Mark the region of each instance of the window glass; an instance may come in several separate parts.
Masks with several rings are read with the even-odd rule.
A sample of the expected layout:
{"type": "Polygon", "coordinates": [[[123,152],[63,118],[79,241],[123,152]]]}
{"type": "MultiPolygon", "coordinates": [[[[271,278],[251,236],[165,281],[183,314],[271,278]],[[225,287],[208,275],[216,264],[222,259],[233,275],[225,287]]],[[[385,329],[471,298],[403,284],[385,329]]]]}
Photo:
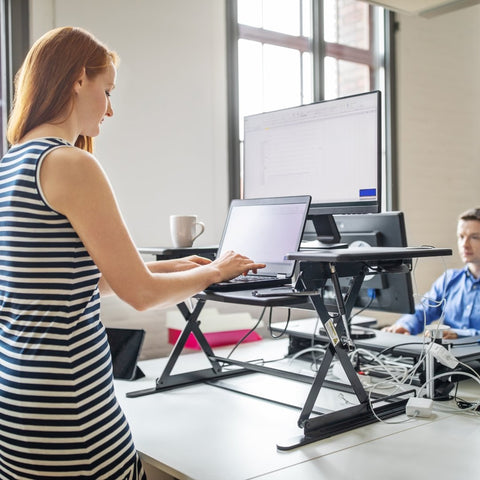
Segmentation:
{"type": "Polygon", "coordinates": [[[302,34],[302,29],[310,27],[308,20],[305,22],[304,17],[309,14],[310,8],[307,7],[310,1],[294,0],[238,0],[237,13],[238,19],[238,23],[281,33],[297,36],[302,34]],[[303,4],[307,4],[306,8],[303,4]]]}
{"type": "Polygon", "coordinates": [[[301,93],[301,57],[298,51],[288,48],[279,47],[270,45],[264,45],[264,111],[278,109],[300,104],[302,96],[301,93]]]}
{"type": "Polygon", "coordinates": [[[301,4],[302,12],[302,35],[309,38],[312,38],[312,0],[302,0],[301,4]]]}
{"type": "Polygon", "coordinates": [[[300,0],[263,0],[264,9],[263,28],[281,33],[295,36],[299,36],[301,33],[301,17],[300,0]]]}
{"type": "Polygon", "coordinates": [[[368,65],[336,59],[331,57],[325,57],[325,98],[330,99],[365,92],[370,90],[370,69],[368,65]]]}
{"type": "Polygon", "coordinates": [[[243,116],[288,107],[302,103],[309,103],[313,101],[313,57],[311,49],[312,43],[310,36],[312,31],[312,0],[237,0],[237,14],[238,24],[244,27],[238,40],[239,128],[239,139],[243,139],[243,116]]]}
{"type": "Polygon", "coordinates": [[[324,0],[324,21],[325,41],[368,50],[370,41],[369,5],[365,2],[354,0],[324,0]]]}
{"type": "Polygon", "coordinates": [[[243,116],[256,113],[283,108],[302,103],[302,97],[310,102],[312,98],[311,63],[311,55],[301,55],[297,50],[270,45],[263,45],[259,42],[240,40],[238,52],[239,56],[239,109],[241,134],[239,138],[243,138],[243,116]],[[305,65],[307,71],[302,80],[301,63],[305,65]]]}
{"type": "Polygon", "coordinates": [[[237,5],[237,15],[238,23],[255,27],[262,28],[262,2],[257,0],[238,0],[237,5]]]}
{"type": "MultiPolygon", "coordinates": [[[[263,49],[262,44],[258,42],[240,39],[238,43],[238,59],[239,67],[238,71],[239,91],[239,109],[240,119],[247,115],[255,113],[261,112],[263,108],[263,49]]],[[[241,135],[243,139],[243,120],[240,121],[241,135]]]]}

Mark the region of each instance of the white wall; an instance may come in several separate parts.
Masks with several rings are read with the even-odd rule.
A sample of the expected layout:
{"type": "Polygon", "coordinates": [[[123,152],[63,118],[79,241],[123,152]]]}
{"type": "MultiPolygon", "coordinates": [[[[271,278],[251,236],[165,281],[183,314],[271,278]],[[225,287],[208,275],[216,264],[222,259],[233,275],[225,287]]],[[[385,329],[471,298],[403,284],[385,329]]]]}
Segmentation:
{"type": "MultiPolygon", "coordinates": [[[[479,183],[480,165],[480,5],[429,19],[403,15],[398,15],[397,52],[398,124],[400,208],[405,212],[409,244],[431,244],[454,249],[455,255],[446,262],[448,267],[460,267],[461,263],[456,252],[456,226],[458,214],[470,207],[480,206],[479,183]]],[[[443,263],[437,260],[420,261],[417,276],[419,293],[423,293],[444,267],[443,263]]]]}
{"type": "Polygon", "coordinates": [[[228,204],[227,177],[226,93],[225,14],[223,0],[35,0],[30,2],[32,41],[53,27],[71,25],[84,27],[118,53],[121,59],[116,88],[112,96],[114,117],[105,121],[97,141],[95,152],[109,175],[128,225],[138,246],[170,245],[168,218],[170,214],[197,214],[207,225],[205,234],[197,240],[196,245],[216,244],[219,240],[228,204]]]}

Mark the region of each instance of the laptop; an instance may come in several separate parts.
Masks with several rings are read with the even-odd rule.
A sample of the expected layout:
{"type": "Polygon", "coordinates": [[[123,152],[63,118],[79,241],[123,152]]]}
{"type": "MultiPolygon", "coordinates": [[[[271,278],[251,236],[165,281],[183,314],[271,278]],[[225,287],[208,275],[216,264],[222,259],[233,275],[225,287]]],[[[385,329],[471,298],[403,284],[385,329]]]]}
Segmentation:
{"type": "Polygon", "coordinates": [[[210,291],[230,291],[250,289],[267,288],[284,285],[291,282],[295,267],[295,261],[284,259],[285,255],[290,252],[297,252],[300,245],[310,203],[312,197],[307,196],[296,196],[233,200],[230,206],[221,241],[218,250],[217,257],[230,250],[240,253],[259,263],[265,263],[266,267],[255,274],[251,272],[246,276],[242,275],[232,280],[213,284],[205,290],[210,291]]]}

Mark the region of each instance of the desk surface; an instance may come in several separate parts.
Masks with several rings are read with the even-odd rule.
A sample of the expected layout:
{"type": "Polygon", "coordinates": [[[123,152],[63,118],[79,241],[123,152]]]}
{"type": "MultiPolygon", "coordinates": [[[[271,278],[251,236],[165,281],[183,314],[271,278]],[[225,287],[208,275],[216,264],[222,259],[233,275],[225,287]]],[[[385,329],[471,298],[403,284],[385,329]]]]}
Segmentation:
{"type": "Polygon", "coordinates": [[[362,442],[352,448],[315,458],[310,461],[296,464],[286,468],[260,476],[257,480],[290,480],[294,479],[337,480],[385,480],[404,480],[409,478],[430,480],[437,479],[477,479],[480,463],[477,452],[480,447],[480,420],[476,418],[460,414],[452,416],[439,416],[433,422],[414,425],[395,434],[382,436],[370,441],[362,442]]]}
{"type": "MultiPolygon", "coordinates": [[[[444,472],[452,472],[450,478],[475,478],[478,473],[478,453],[480,446],[480,418],[438,411],[429,419],[408,419],[404,415],[391,419],[386,423],[375,423],[287,452],[276,451],[278,440],[298,435],[300,431],[296,424],[300,410],[205,384],[176,389],[138,398],[126,398],[125,394],[132,390],[151,387],[166,363],[166,359],[156,359],[139,363],[147,377],[133,382],[116,380],[115,385],[118,399],[129,421],[136,446],[147,463],[180,479],[213,480],[243,480],[257,478],[268,480],[289,480],[293,478],[338,479],[357,479],[384,480],[387,470],[389,480],[411,476],[414,460],[416,472],[422,472],[423,478],[445,477],[444,472]],[[427,447],[417,456],[419,445],[427,447]]],[[[303,404],[309,385],[255,373],[230,379],[254,393],[267,391],[282,398],[287,394],[292,403],[303,404]]],[[[279,359],[287,352],[287,339],[274,341],[266,340],[244,345],[236,350],[235,355],[243,359],[279,359]]],[[[323,388],[317,401],[331,409],[336,404],[341,408],[350,400],[347,394],[323,388]]],[[[203,368],[209,364],[203,354],[181,355],[178,364],[178,370],[203,368]]],[[[480,386],[474,382],[464,381],[460,385],[464,398],[479,398],[480,386]]],[[[299,362],[288,366],[305,374],[309,369],[307,363],[299,362]]],[[[219,354],[228,355],[229,349],[218,349],[219,354]]]]}
{"type": "MultiPolygon", "coordinates": [[[[402,334],[386,332],[379,330],[374,330],[375,336],[373,337],[355,340],[356,348],[364,348],[370,351],[381,352],[388,349],[396,355],[404,355],[408,357],[418,357],[422,355],[426,346],[424,342],[424,338],[419,336],[410,336],[402,334]]],[[[291,336],[303,338],[309,340],[316,340],[322,343],[327,343],[329,339],[324,331],[319,331],[319,324],[316,318],[294,320],[287,322],[276,322],[272,325],[272,329],[276,334],[283,333],[291,336]]],[[[480,360],[480,336],[468,337],[456,340],[445,340],[441,342],[450,349],[457,359],[463,362],[467,362],[473,360],[480,360]]]]}

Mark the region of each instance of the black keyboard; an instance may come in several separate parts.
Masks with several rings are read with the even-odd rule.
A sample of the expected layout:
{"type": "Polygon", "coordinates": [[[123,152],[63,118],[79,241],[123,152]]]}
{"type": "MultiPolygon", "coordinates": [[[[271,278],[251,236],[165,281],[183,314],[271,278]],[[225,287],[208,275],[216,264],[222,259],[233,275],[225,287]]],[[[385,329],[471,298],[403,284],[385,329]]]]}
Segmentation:
{"type": "Polygon", "coordinates": [[[245,290],[261,288],[266,288],[283,285],[289,282],[291,279],[254,275],[241,275],[231,280],[217,283],[211,285],[205,290],[210,291],[222,291],[245,290]]]}
{"type": "Polygon", "coordinates": [[[246,283],[262,281],[266,281],[276,279],[275,277],[271,277],[254,275],[240,275],[224,283],[246,283]]]}

